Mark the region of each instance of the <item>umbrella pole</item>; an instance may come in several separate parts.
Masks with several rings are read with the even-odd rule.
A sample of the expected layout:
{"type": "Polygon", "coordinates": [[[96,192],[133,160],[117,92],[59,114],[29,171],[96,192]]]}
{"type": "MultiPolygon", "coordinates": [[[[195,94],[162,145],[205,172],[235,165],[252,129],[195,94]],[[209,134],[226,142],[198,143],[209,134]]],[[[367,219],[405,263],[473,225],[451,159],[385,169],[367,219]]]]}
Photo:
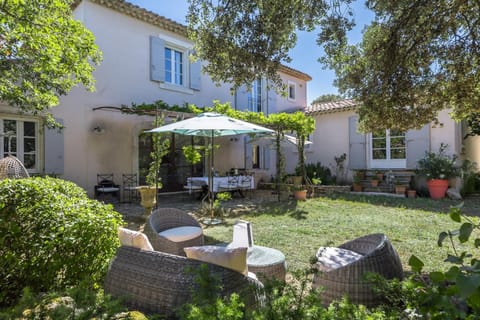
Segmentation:
{"type": "Polygon", "coordinates": [[[214,217],[213,206],[213,197],[214,199],[213,187],[214,161],[213,157],[214,147],[214,132],[212,129],[211,136],[211,144],[210,161],[209,166],[210,164],[210,172],[209,179],[210,177],[209,186],[209,202],[211,214],[211,218],[213,222],[214,217]]]}

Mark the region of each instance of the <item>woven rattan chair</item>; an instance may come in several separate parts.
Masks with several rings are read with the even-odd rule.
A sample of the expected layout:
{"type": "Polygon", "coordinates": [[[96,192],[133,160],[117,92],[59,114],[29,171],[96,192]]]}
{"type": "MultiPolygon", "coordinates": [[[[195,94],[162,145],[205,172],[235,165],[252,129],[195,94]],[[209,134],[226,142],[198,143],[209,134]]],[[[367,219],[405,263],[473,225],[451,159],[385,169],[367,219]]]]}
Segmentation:
{"type": "Polygon", "coordinates": [[[174,317],[175,310],[182,305],[190,301],[192,293],[197,287],[195,280],[196,275],[191,270],[197,270],[203,264],[207,265],[211,275],[219,280],[222,287],[221,294],[225,296],[235,292],[243,298],[249,307],[253,307],[256,303],[256,296],[251,286],[262,288],[263,286],[260,282],[235,271],[215,265],[157,251],[147,251],[132,247],[121,246],[111,264],[107,274],[104,288],[106,293],[116,298],[123,298],[125,304],[132,309],[137,309],[146,313],[158,313],[164,315],[169,319],[174,317]]]}
{"type": "Polygon", "coordinates": [[[145,231],[152,245],[155,250],[182,256],[186,256],[183,247],[200,246],[204,244],[203,233],[193,238],[183,241],[173,241],[159,234],[159,233],[173,228],[190,226],[202,228],[201,226],[195,218],[181,210],[173,208],[159,208],[153,211],[145,227],[145,231]]]}
{"type": "MultiPolygon", "coordinates": [[[[365,273],[370,272],[377,273],[388,279],[396,278],[403,279],[403,271],[401,262],[397,253],[387,238],[384,234],[373,234],[364,236],[340,245],[338,248],[349,250],[361,255],[360,258],[344,266],[329,270],[321,271],[313,277],[313,288],[322,288],[321,293],[322,302],[325,306],[329,304],[334,300],[340,300],[344,295],[348,295],[351,302],[368,306],[376,306],[382,301],[380,297],[374,294],[369,283],[364,280],[365,273]]],[[[323,266],[319,266],[320,271],[323,266]]]]}
{"type": "Polygon", "coordinates": [[[0,160],[0,180],[9,178],[12,179],[28,178],[29,176],[28,172],[20,160],[14,156],[8,155],[0,160]]]}

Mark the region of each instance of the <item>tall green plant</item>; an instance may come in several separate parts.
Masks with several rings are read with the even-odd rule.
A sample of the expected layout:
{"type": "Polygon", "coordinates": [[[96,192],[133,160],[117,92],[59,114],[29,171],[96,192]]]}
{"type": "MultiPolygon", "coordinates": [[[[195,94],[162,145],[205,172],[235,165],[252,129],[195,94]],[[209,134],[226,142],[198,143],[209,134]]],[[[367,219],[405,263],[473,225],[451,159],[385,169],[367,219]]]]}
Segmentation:
{"type": "Polygon", "coordinates": [[[114,211],[111,205],[106,205],[88,198],[84,190],[73,183],[58,179],[38,177],[34,178],[13,180],[7,179],[0,181],[0,258],[0,305],[9,305],[17,300],[23,288],[29,286],[35,293],[64,288],[74,285],[87,278],[94,282],[101,281],[114,254],[118,245],[117,229],[122,220],[120,214],[114,211]]]}
{"type": "MultiPolygon", "coordinates": [[[[151,186],[155,186],[160,189],[162,185],[159,176],[160,169],[163,157],[168,154],[170,146],[170,140],[161,134],[153,133],[152,136],[152,151],[150,154],[151,161],[146,179],[147,184],[151,186]]],[[[164,124],[164,117],[162,116],[157,118],[154,122],[154,127],[160,126],[164,124]]]]}
{"type": "Polygon", "coordinates": [[[452,220],[461,224],[458,230],[440,232],[437,245],[442,247],[447,240],[453,251],[448,254],[445,261],[452,265],[446,272],[436,271],[428,273],[428,282],[420,274],[423,268],[423,262],[414,255],[410,258],[409,263],[413,270],[418,276],[412,282],[417,288],[417,296],[416,307],[429,318],[454,319],[478,319],[480,315],[480,258],[477,252],[458,251],[458,243],[466,243],[471,241],[478,250],[480,246],[480,238],[478,232],[480,228],[479,220],[462,214],[460,206],[451,208],[449,215],[452,220]]]}

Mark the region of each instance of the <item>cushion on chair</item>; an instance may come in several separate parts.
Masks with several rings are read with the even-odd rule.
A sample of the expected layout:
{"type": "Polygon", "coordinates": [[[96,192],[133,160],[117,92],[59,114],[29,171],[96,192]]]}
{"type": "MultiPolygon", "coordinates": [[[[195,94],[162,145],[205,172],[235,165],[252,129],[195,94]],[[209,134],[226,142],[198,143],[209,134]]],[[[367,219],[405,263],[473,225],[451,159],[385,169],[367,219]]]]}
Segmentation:
{"type": "Polygon", "coordinates": [[[126,246],[135,247],[144,250],[150,251],[154,251],[152,246],[146,235],[140,232],[120,227],[118,230],[118,234],[121,244],[126,246]]]}
{"type": "Polygon", "coordinates": [[[248,275],[248,271],[246,259],[247,259],[247,247],[239,248],[229,248],[218,246],[198,246],[196,247],[188,247],[184,248],[187,257],[191,259],[207,262],[221,266],[230,269],[234,270],[245,275],[248,275]]]}
{"type": "Polygon", "coordinates": [[[196,237],[201,236],[203,232],[201,227],[191,226],[184,226],[180,227],[177,227],[165,230],[161,232],[159,232],[159,236],[165,237],[171,241],[176,242],[181,242],[196,238],[196,237]]]}
{"type": "Polygon", "coordinates": [[[362,255],[352,251],[340,248],[332,247],[320,247],[316,254],[318,263],[318,267],[320,271],[326,271],[333,270],[351,263],[360,259],[362,255]]]}

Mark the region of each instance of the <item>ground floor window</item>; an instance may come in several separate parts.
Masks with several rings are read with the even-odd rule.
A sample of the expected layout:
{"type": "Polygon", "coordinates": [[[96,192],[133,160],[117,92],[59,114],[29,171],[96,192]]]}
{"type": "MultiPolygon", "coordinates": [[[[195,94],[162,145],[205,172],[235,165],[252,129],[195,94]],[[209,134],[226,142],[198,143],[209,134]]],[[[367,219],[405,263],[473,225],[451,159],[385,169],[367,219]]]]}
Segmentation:
{"type": "Polygon", "coordinates": [[[397,130],[386,130],[373,133],[370,136],[370,166],[373,168],[401,168],[406,166],[406,144],[405,133],[397,130]]]}
{"type": "Polygon", "coordinates": [[[8,155],[16,156],[24,165],[30,173],[35,173],[39,172],[39,123],[35,120],[26,120],[4,117],[6,118],[0,118],[0,136],[1,134],[0,147],[2,158],[8,155]]]}

